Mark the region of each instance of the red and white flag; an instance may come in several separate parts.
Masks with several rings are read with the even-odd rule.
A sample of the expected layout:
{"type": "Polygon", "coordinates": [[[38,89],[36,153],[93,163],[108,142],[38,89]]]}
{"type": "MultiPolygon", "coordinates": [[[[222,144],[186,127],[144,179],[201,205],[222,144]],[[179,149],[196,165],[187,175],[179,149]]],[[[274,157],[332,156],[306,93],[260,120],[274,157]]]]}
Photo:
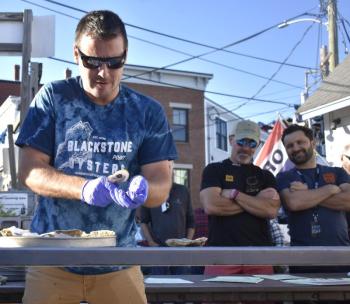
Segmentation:
{"type": "Polygon", "coordinates": [[[284,147],[281,139],[283,131],[285,127],[280,117],[279,117],[275,124],[273,129],[269,135],[264,145],[259,152],[255,159],[254,164],[261,168],[269,171],[275,175],[277,175],[284,166],[288,158],[287,154],[284,147]]]}

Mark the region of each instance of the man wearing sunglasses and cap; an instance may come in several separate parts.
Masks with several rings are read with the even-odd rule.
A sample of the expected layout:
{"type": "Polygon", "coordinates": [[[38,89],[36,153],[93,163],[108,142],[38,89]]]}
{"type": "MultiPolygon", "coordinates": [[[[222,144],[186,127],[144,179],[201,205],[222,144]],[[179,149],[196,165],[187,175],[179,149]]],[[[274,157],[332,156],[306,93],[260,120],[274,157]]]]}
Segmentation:
{"type": "MultiPolygon", "coordinates": [[[[40,234],[56,230],[79,229],[87,233],[98,230],[111,230],[116,233],[117,246],[128,247],[136,246],[135,209],[141,205],[152,207],[158,206],[167,199],[172,182],[172,160],[178,157],[166,116],[163,109],[158,102],[120,84],[128,49],[128,42],[124,24],[117,14],[110,11],[93,11],[84,16],[79,22],[75,34],[74,57],[79,67],[80,77],[48,83],[41,89],[32,102],[16,143],[21,148],[19,176],[21,182],[40,196],[30,230],[40,234]],[[113,183],[108,176],[122,169],[128,169],[131,179],[120,184],[113,183]]],[[[108,267],[29,268],[26,277],[26,285],[23,303],[27,304],[110,303],[147,303],[142,274],[139,266],[127,267],[112,265],[108,267]]]]}
{"type": "MultiPolygon", "coordinates": [[[[203,172],[200,195],[200,200],[209,219],[209,225],[208,246],[272,246],[269,220],[276,217],[280,204],[279,196],[276,190],[276,182],[274,177],[271,173],[252,164],[253,156],[260,141],[260,127],[255,123],[248,120],[241,120],[228,138],[232,148],[231,157],[220,162],[208,164],[203,172]]],[[[205,274],[212,275],[235,274],[270,274],[274,272],[272,266],[245,266],[232,265],[230,266],[206,266],[205,274]]]]}

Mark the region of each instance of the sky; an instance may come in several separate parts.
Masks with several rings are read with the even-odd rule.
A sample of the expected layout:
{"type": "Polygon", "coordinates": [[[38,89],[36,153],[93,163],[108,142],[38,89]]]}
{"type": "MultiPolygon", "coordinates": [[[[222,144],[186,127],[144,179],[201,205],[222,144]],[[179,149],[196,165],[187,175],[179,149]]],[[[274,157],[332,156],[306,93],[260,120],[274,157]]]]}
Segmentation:
{"type": "MultiPolygon", "coordinates": [[[[77,10],[62,6],[47,0],[0,0],[0,12],[21,12],[25,9],[31,9],[34,16],[55,15],[56,29],[54,58],[73,61],[73,44],[75,27],[84,13],[78,10],[88,11],[98,9],[108,9],[117,13],[127,25],[126,29],[129,36],[128,64],[141,65],[159,68],[170,65],[172,69],[212,74],[213,78],[208,83],[205,96],[244,118],[269,123],[276,119],[278,112],[285,118],[292,117],[295,111],[294,105],[300,105],[300,96],[305,86],[305,74],[310,69],[319,69],[319,47],[328,44],[327,25],[307,21],[296,22],[284,28],[279,29],[277,25],[288,19],[312,18],[312,16],[299,16],[304,13],[319,14],[321,0],[166,0],[79,0],[71,1],[56,0],[60,4],[73,7],[77,10]],[[154,34],[147,30],[158,32],[164,35],[154,34]],[[167,36],[180,37],[181,41],[167,36]],[[224,46],[224,50],[213,50],[224,46]]],[[[42,83],[63,78],[66,67],[73,70],[73,76],[79,75],[75,65],[46,58],[32,58],[32,61],[43,63],[42,83]]],[[[346,33],[341,25],[338,33],[339,47],[339,63],[347,56],[346,51],[350,44],[346,34],[350,35],[350,0],[338,0],[338,18],[344,18],[346,33]]],[[[0,79],[13,80],[13,65],[22,63],[19,56],[0,56],[0,79]]],[[[310,95],[320,84],[320,73],[311,73],[308,79],[310,95]]],[[[325,16],[322,21],[327,21],[325,16]]]]}

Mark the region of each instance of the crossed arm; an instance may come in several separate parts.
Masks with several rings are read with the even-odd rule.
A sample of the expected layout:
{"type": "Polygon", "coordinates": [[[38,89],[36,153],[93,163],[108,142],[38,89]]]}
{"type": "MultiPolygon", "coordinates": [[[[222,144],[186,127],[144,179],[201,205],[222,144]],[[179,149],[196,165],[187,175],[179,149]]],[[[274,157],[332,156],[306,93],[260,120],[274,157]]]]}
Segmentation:
{"type": "Polygon", "coordinates": [[[333,184],[328,184],[320,187],[316,189],[308,189],[307,185],[300,182],[296,181],[291,183],[289,188],[282,190],[280,194],[282,198],[285,202],[288,208],[292,211],[299,211],[307,209],[314,207],[318,205],[332,209],[346,211],[350,211],[350,183],[345,183],[338,186],[333,184]]]}
{"type": "Polygon", "coordinates": [[[209,187],[200,191],[200,200],[205,212],[209,215],[226,216],[234,215],[240,213],[244,211],[238,204],[226,196],[221,195],[222,191],[221,187],[209,187]]]}
{"type": "MultiPolygon", "coordinates": [[[[21,183],[29,188],[34,192],[40,195],[45,196],[75,200],[81,200],[81,191],[86,179],[81,177],[64,174],[50,165],[52,159],[48,155],[40,151],[30,147],[24,147],[20,149],[19,166],[19,179],[21,183]]],[[[147,179],[149,186],[149,191],[147,200],[144,206],[153,207],[157,206],[167,199],[171,184],[171,175],[172,161],[161,161],[141,166],[141,174],[147,179]]]]}
{"type": "Polygon", "coordinates": [[[236,196],[235,200],[230,199],[231,189],[222,189],[218,187],[212,187],[201,190],[200,195],[201,203],[203,204],[205,212],[210,215],[226,216],[240,213],[245,211],[259,217],[266,218],[272,218],[276,217],[280,204],[279,196],[276,190],[272,188],[267,188],[261,191],[255,196],[248,195],[241,192],[236,196]]]}

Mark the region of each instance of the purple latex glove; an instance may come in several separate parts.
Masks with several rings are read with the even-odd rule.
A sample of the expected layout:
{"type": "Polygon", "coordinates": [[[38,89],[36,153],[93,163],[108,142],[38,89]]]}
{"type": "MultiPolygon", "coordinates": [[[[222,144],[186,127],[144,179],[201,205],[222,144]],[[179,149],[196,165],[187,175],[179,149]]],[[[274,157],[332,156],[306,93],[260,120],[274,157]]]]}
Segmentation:
{"type": "Polygon", "coordinates": [[[134,209],[141,205],[145,203],[148,195],[148,183],[146,179],[140,175],[136,175],[138,176],[133,177],[130,182],[127,191],[122,191],[124,190],[118,188],[115,184],[108,183],[108,188],[110,192],[111,197],[115,203],[123,207],[130,209],[134,209]]]}
{"type": "Polygon", "coordinates": [[[87,181],[84,185],[82,189],[81,197],[83,201],[90,205],[101,207],[105,207],[114,202],[115,203],[123,207],[130,209],[136,208],[141,205],[146,201],[148,193],[148,183],[146,179],[139,175],[134,177],[133,177],[129,184],[127,191],[122,190],[116,184],[109,182],[106,177],[101,177],[91,180],[87,181]]]}
{"type": "Polygon", "coordinates": [[[111,197],[107,184],[109,184],[107,177],[99,177],[99,178],[88,180],[84,185],[81,192],[81,200],[85,202],[90,205],[101,207],[105,207],[112,203],[113,203],[113,199],[111,197]]]}

